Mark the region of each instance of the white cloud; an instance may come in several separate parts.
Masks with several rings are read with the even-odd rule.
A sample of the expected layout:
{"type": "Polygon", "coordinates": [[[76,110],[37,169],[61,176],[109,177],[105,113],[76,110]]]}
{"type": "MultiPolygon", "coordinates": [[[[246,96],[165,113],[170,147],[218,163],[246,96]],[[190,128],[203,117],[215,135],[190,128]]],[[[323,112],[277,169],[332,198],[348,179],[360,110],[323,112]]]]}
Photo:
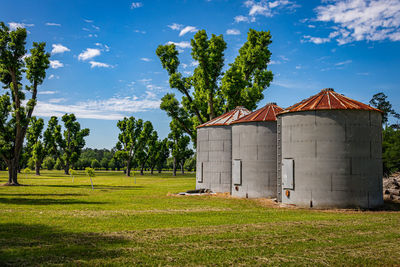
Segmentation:
{"type": "Polygon", "coordinates": [[[93,20],[84,19],[85,22],[88,23],[93,23],[93,20]]]}
{"type": "Polygon", "coordinates": [[[91,64],[91,68],[97,68],[95,67],[102,68],[111,68],[115,67],[106,63],[99,62],[93,61],[88,62],[91,64]]]}
{"type": "Polygon", "coordinates": [[[94,30],[99,31],[100,29],[101,28],[95,25],[91,25],[93,29],[96,29],[94,30]]]}
{"type": "Polygon", "coordinates": [[[249,22],[249,18],[245,16],[241,15],[237,16],[235,16],[234,19],[236,23],[243,22],[249,22]]]}
{"type": "Polygon", "coordinates": [[[101,47],[102,48],[102,52],[103,51],[109,52],[110,51],[110,47],[108,45],[99,43],[97,43],[99,42],[95,43],[95,45],[101,47]]]}
{"type": "Polygon", "coordinates": [[[329,38],[313,37],[308,35],[304,35],[303,38],[305,38],[301,41],[304,42],[311,42],[317,44],[322,44],[328,42],[330,42],[331,39],[329,38]]]}
{"type": "Polygon", "coordinates": [[[142,83],[147,84],[153,80],[150,78],[149,79],[145,79],[137,80],[142,83]]]}
{"type": "Polygon", "coordinates": [[[34,111],[35,116],[51,117],[52,116],[61,116],[67,113],[74,113],[79,118],[110,120],[117,120],[136,112],[144,112],[156,109],[159,109],[160,103],[161,101],[151,92],[145,92],[145,94],[139,97],[135,96],[121,98],[119,97],[112,97],[108,99],[98,100],[90,100],[79,102],[72,104],[58,104],[66,99],[55,99],[47,101],[38,101],[34,111]]]}
{"type": "Polygon", "coordinates": [[[200,64],[199,63],[198,61],[192,61],[190,64],[190,66],[195,67],[196,67],[200,64]]]}
{"type": "Polygon", "coordinates": [[[144,58],[139,59],[146,62],[150,62],[151,60],[151,59],[143,57],[144,58]]]}
{"type": "Polygon", "coordinates": [[[11,31],[13,31],[17,29],[18,28],[23,28],[32,27],[35,25],[33,24],[29,24],[14,22],[10,22],[9,24],[8,22],[11,31]]]}
{"type": "Polygon", "coordinates": [[[341,45],[352,42],[365,40],[370,41],[377,41],[387,39],[393,41],[400,41],[400,1],[396,0],[337,0],[331,4],[318,6],[315,10],[317,14],[316,21],[329,22],[334,23],[336,30],[331,34],[329,38],[334,39],[341,45]]]}
{"type": "Polygon", "coordinates": [[[174,42],[170,41],[167,43],[168,45],[173,44],[177,47],[184,49],[187,48],[191,48],[191,44],[189,42],[185,41],[179,42],[174,42]]]}
{"type": "Polygon", "coordinates": [[[141,30],[137,30],[137,29],[133,31],[136,33],[146,34],[146,31],[141,30]]]}
{"type": "Polygon", "coordinates": [[[298,65],[294,68],[299,69],[303,68],[302,67],[301,65],[298,65]]]}
{"type": "Polygon", "coordinates": [[[181,24],[174,23],[170,25],[166,25],[173,30],[178,30],[182,29],[183,25],[181,24]]]}
{"type": "Polygon", "coordinates": [[[241,32],[237,29],[228,29],[226,32],[227,35],[239,35],[240,33],[241,32]]]}
{"type": "Polygon", "coordinates": [[[64,46],[61,44],[53,44],[52,47],[53,48],[51,52],[53,54],[62,53],[70,51],[70,49],[65,46],[64,46]]]}
{"type": "Polygon", "coordinates": [[[336,63],[335,66],[339,66],[346,65],[352,63],[352,60],[347,60],[345,61],[336,63]]]}
{"type": "Polygon", "coordinates": [[[45,23],[46,26],[56,26],[60,27],[61,25],[61,24],[49,22],[45,23]]]}
{"type": "Polygon", "coordinates": [[[192,26],[187,26],[185,27],[180,31],[179,36],[182,36],[186,34],[187,33],[192,32],[196,32],[199,30],[196,27],[192,26]]]}
{"type": "Polygon", "coordinates": [[[64,67],[64,64],[62,63],[58,60],[50,60],[50,64],[51,68],[55,69],[59,68],[64,67]]]}
{"type": "Polygon", "coordinates": [[[91,48],[87,48],[86,50],[79,54],[78,59],[79,60],[84,60],[84,61],[100,55],[101,53],[100,49],[91,48]]]}
{"type": "Polygon", "coordinates": [[[49,99],[48,102],[51,103],[59,103],[64,102],[67,100],[64,98],[51,98],[53,99],[49,99]]]}
{"type": "Polygon", "coordinates": [[[54,79],[58,79],[61,78],[57,75],[52,74],[47,78],[50,80],[54,79]]]}
{"type": "Polygon", "coordinates": [[[143,3],[139,2],[132,2],[131,7],[131,9],[134,9],[139,8],[143,6],[143,3]]]}
{"type": "Polygon", "coordinates": [[[255,19],[255,16],[259,15],[267,17],[272,17],[276,12],[276,10],[282,9],[286,9],[293,10],[299,6],[293,2],[288,0],[280,0],[270,1],[262,0],[258,1],[252,0],[248,0],[244,3],[247,8],[249,8],[249,15],[253,18],[251,19],[254,23],[255,19]]]}
{"type": "Polygon", "coordinates": [[[50,95],[58,93],[56,92],[58,91],[50,91],[52,90],[42,91],[38,90],[38,94],[41,95],[50,95]]]}

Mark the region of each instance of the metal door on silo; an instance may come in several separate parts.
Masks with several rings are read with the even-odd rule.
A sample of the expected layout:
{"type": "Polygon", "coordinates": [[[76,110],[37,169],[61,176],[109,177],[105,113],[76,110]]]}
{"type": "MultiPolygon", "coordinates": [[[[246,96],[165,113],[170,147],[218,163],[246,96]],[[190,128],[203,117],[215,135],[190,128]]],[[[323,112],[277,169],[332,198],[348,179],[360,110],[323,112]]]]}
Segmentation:
{"type": "Polygon", "coordinates": [[[292,159],[285,158],[282,162],[282,188],[285,189],[289,189],[293,190],[294,188],[294,160],[292,159]]]}

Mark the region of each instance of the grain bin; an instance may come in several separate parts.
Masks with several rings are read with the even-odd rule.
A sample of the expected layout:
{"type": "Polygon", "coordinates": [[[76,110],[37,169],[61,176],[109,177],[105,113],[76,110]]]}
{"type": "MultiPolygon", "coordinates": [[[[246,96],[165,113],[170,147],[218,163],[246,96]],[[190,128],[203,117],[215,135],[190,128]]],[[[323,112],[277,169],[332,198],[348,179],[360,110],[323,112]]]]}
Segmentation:
{"type": "Polygon", "coordinates": [[[196,189],[210,189],[214,192],[231,192],[231,184],[232,174],[231,170],[232,158],[232,135],[230,123],[250,113],[246,108],[239,106],[232,110],[197,127],[197,158],[196,181],[196,189]]]}
{"type": "Polygon", "coordinates": [[[332,89],[324,89],[319,93],[288,108],[278,115],[278,167],[278,200],[286,204],[294,204],[300,206],[328,208],[332,207],[345,208],[349,207],[372,208],[383,204],[382,187],[382,137],[381,111],[337,93],[332,89]]]}
{"type": "Polygon", "coordinates": [[[284,110],[275,104],[277,103],[270,103],[265,106],[237,120],[232,123],[232,196],[251,198],[270,197],[276,197],[277,177],[277,131],[276,114],[284,110]]]}

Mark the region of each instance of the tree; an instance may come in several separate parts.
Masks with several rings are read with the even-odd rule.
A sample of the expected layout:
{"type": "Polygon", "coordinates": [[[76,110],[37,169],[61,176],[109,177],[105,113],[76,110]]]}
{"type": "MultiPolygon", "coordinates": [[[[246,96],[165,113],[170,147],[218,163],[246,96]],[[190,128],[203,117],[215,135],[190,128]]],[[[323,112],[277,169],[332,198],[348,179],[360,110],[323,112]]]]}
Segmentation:
{"type": "Polygon", "coordinates": [[[272,72],[267,70],[271,54],[268,47],[271,42],[270,32],[250,30],[248,34],[247,41],[239,51],[238,57],[223,76],[222,70],[224,63],[224,52],[226,45],[222,35],[218,36],[213,35],[209,39],[204,29],[197,32],[191,42],[192,50],[191,54],[193,59],[199,63],[192,76],[184,77],[178,70],[180,63],[178,56],[179,54],[174,44],[166,45],[160,45],[155,52],[160,59],[163,68],[168,71],[170,87],[176,89],[183,95],[180,103],[174,94],[166,94],[162,99],[160,107],[191,137],[192,141],[196,144],[196,126],[214,118],[228,109],[232,109],[237,105],[243,105],[249,109],[254,109],[259,101],[263,99],[263,92],[270,84],[273,77],[272,72]]]}
{"type": "Polygon", "coordinates": [[[394,115],[397,119],[398,115],[395,111],[394,111],[390,102],[386,100],[388,98],[387,97],[383,92],[379,92],[381,93],[374,94],[372,98],[369,103],[374,107],[382,111],[383,112],[382,117],[382,123],[383,125],[387,125],[389,115],[394,115]]]}
{"type": "Polygon", "coordinates": [[[193,156],[189,158],[185,161],[184,166],[184,168],[189,171],[192,171],[196,169],[196,157],[193,157],[193,156]]]}
{"type": "Polygon", "coordinates": [[[86,166],[85,171],[86,175],[90,177],[91,185],[93,191],[94,189],[92,178],[95,177],[95,170],[93,168],[87,167],[86,166]]]}
{"type": "Polygon", "coordinates": [[[65,114],[62,118],[64,125],[65,129],[63,135],[63,139],[61,140],[59,145],[63,152],[64,170],[66,175],[69,175],[70,166],[74,167],[73,166],[78,160],[84,146],[85,146],[85,142],[84,137],[88,136],[90,132],[88,128],[82,129],[80,127],[80,123],[76,121],[76,118],[74,114],[65,114]]]}
{"type": "Polygon", "coordinates": [[[38,43],[34,42],[33,46],[30,50],[30,56],[26,56],[26,51],[25,47],[27,34],[26,29],[21,28],[11,31],[2,21],[0,24],[0,80],[4,87],[2,88],[10,91],[0,97],[0,157],[6,162],[9,172],[8,185],[19,185],[17,177],[19,163],[22,149],[28,125],[33,113],[36,102],[38,90],[38,86],[42,84],[46,75],[46,70],[49,66],[49,60],[50,54],[45,52],[45,43],[38,43]],[[23,87],[23,73],[25,73],[26,80],[30,84],[23,87]],[[31,98],[27,101],[23,88],[31,94],[31,98]]]}
{"type": "Polygon", "coordinates": [[[48,156],[44,159],[43,164],[44,168],[46,168],[48,170],[53,170],[53,169],[55,165],[55,160],[50,156],[48,156]]]}
{"type": "Polygon", "coordinates": [[[158,138],[158,134],[157,133],[153,128],[152,123],[148,121],[144,123],[144,127],[142,131],[139,145],[141,146],[137,153],[137,160],[139,164],[140,168],[140,175],[143,175],[143,171],[148,160],[151,156],[156,154],[157,146],[156,148],[156,143],[158,138]]]}
{"type": "Polygon", "coordinates": [[[101,166],[98,160],[97,159],[93,159],[91,162],[91,166],[93,169],[97,169],[101,167],[101,166]]]}
{"type": "Polygon", "coordinates": [[[141,149],[145,147],[147,138],[151,132],[149,128],[153,129],[152,124],[148,122],[143,123],[143,120],[139,119],[137,120],[132,116],[119,121],[118,121],[117,125],[121,132],[118,137],[118,141],[116,145],[117,151],[114,155],[115,160],[124,162],[126,169],[126,175],[130,177],[131,168],[134,160],[135,160],[137,153],[141,149]]]}
{"type": "Polygon", "coordinates": [[[169,144],[173,158],[173,176],[176,176],[176,170],[178,163],[181,167],[181,171],[184,175],[184,163],[186,159],[193,155],[193,151],[187,147],[190,145],[190,140],[189,136],[185,135],[183,131],[179,126],[179,125],[176,121],[172,120],[170,126],[171,131],[168,137],[170,140],[169,144]]]}
{"type": "Polygon", "coordinates": [[[106,170],[108,170],[109,166],[109,159],[105,157],[103,157],[100,163],[101,167],[102,167],[106,170]]]}
{"type": "Polygon", "coordinates": [[[386,127],[383,131],[382,151],[383,167],[384,174],[389,175],[392,173],[400,170],[400,131],[392,128],[393,127],[386,127]]]}
{"type": "Polygon", "coordinates": [[[62,143],[62,134],[61,127],[58,123],[58,118],[54,116],[52,116],[48,122],[47,129],[44,131],[43,136],[45,146],[45,150],[48,156],[51,156],[55,160],[61,156],[60,152],[57,145],[62,143]]]}
{"type": "Polygon", "coordinates": [[[156,167],[157,167],[159,171],[160,174],[162,169],[162,168],[166,161],[169,155],[168,140],[166,137],[164,140],[157,140],[154,144],[153,148],[148,159],[149,169],[150,167],[151,174],[153,174],[155,166],[156,167]]]}
{"type": "Polygon", "coordinates": [[[41,140],[43,128],[44,128],[44,122],[42,118],[37,119],[36,117],[32,117],[30,121],[28,130],[27,131],[27,148],[28,152],[32,158],[32,160],[34,163],[36,175],[39,176],[40,174],[40,169],[43,161],[46,155],[46,151],[43,144],[41,140]]]}

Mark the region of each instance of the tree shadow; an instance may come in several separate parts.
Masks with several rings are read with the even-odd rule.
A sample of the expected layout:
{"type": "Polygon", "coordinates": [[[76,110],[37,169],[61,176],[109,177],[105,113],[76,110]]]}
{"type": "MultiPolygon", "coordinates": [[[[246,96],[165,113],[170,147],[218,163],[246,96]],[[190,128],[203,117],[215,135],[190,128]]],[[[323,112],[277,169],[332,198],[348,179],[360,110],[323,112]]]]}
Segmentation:
{"type": "Polygon", "coordinates": [[[84,233],[67,232],[54,227],[40,224],[22,224],[8,223],[6,224],[0,224],[0,266],[15,266],[60,265],[58,264],[77,265],[88,264],[87,261],[92,260],[98,260],[105,259],[109,264],[111,260],[121,256],[121,252],[120,247],[130,241],[122,237],[98,233],[84,233]]]}
{"type": "MultiPolygon", "coordinates": [[[[141,190],[145,187],[141,186],[121,186],[103,185],[98,185],[94,184],[94,190],[98,189],[102,189],[121,190],[141,190]]],[[[74,188],[86,188],[91,189],[91,185],[90,184],[88,185],[37,185],[42,187],[44,186],[51,187],[55,187],[74,188]]]]}
{"type": "Polygon", "coordinates": [[[11,194],[5,193],[1,194],[0,195],[1,196],[88,196],[88,194],[69,193],[42,193],[24,194],[11,194]]]}
{"type": "Polygon", "coordinates": [[[380,211],[400,211],[400,202],[389,200],[385,199],[383,206],[379,207],[373,210],[380,211]]]}
{"type": "Polygon", "coordinates": [[[105,204],[108,202],[88,201],[84,201],[72,199],[60,199],[42,198],[38,199],[34,198],[0,198],[0,203],[5,204],[26,205],[59,205],[80,204],[105,204]]]}

